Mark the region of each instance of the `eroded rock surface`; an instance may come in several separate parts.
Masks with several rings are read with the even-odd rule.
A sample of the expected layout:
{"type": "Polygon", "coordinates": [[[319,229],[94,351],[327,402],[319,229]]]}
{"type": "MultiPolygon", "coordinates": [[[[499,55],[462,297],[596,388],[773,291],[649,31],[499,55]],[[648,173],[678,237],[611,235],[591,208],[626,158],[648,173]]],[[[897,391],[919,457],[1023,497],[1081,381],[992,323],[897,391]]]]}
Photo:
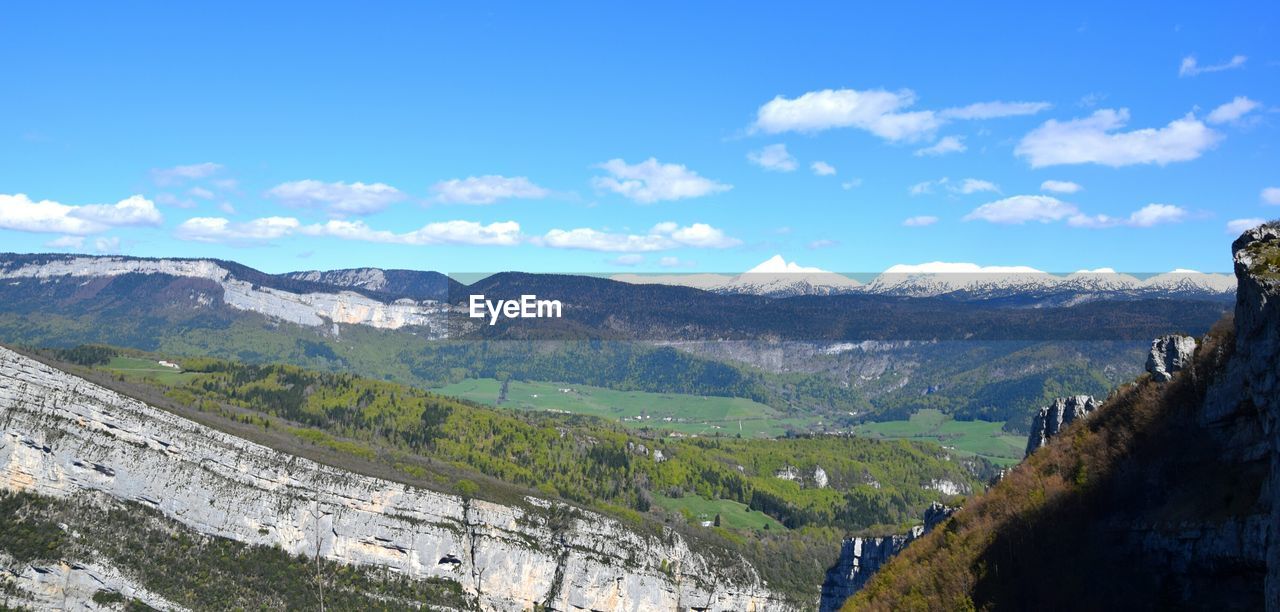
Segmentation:
{"type": "Polygon", "coordinates": [[[1032,421],[1026,452],[1027,456],[1046,444],[1064,428],[1074,421],[1086,418],[1100,405],[1092,396],[1084,395],[1074,396],[1057,398],[1048,406],[1042,407],[1032,421]]]}
{"type": "Polygon", "coordinates": [[[1153,379],[1159,382],[1168,382],[1174,374],[1190,365],[1196,348],[1196,342],[1193,337],[1181,335],[1167,335],[1153,340],[1146,364],[1146,370],[1151,374],[1153,379]]]}
{"type": "Polygon", "coordinates": [[[777,610],[789,607],[765,586],[751,566],[711,559],[694,551],[674,532],[642,535],[604,516],[529,497],[520,507],[463,498],[347,472],[273,450],[175,416],[0,347],[0,487],[62,497],[84,490],[102,491],[115,498],[143,503],[199,532],[253,544],[276,545],[293,554],[319,555],[344,563],[385,567],[414,578],[439,577],[455,580],[486,610],[526,610],[540,604],[559,610],[777,610]]]}

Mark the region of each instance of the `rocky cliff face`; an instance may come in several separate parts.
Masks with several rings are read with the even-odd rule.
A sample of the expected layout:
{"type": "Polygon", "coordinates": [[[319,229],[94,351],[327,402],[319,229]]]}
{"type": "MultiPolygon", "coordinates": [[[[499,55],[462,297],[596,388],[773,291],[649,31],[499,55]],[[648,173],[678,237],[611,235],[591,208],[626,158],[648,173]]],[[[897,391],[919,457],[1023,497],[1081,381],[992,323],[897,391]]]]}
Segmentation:
{"type": "MultiPolygon", "coordinates": [[[[1265,599],[1268,609],[1280,610],[1280,224],[1274,222],[1246,231],[1232,245],[1236,273],[1239,283],[1235,315],[1236,343],[1229,376],[1220,389],[1213,389],[1206,403],[1208,416],[1219,421],[1230,420],[1231,415],[1256,415],[1262,436],[1238,436],[1244,440],[1254,440],[1260,443],[1245,446],[1242,455],[1264,451],[1270,455],[1270,483],[1263,493],[1270,498],[1270,511],[1267,522],[1270,536],[1266,549],[1265,599]]],[[[1238,425],[1231,430],[1248,435],[1238,425]]]]}
{"type": "Polygon", "coordinates": [[[1074,421],[1086,418],[1100,405],[1093,397],[1085,395],[1078,395],[1069,397],[1056,398],[1052,404],[1041,408],[1032,421],[1026,453],[1028,455],[1047,444],[1049,439],[1056,435],[1064,428],[1074,421]]]}
{"type": "Polygon", "coordinates": [[[117,257],[61,257],[42,262],[0,267],[0,279],[8,279],[10,283],[33,282],[81,282],[87,278],[117,277],[130,274],[157,274],[210,281],[221,289],[221,296],[192,295],[193,304],[202,307],[218,296],[230,308],[262,314],[276,320],[315,327],[331,324],[357,324],[386,329],[397,329],[408,326],[439,328],[443,332],[448,306],[432,301],[417,301],[406,299],[384,302],[350,291],[318,291],[298,292],[265,286],[239,278],[230,270],[211,260],[141,259],[117,257]]]}
{"type": "Polygon", "coordinates": [[[1146,364],[1146,369],[1157,382],[1165,382],[1170,381],[1174,373],[1190,366],[1196,347],[1196,340],[1190,336],[1178,335],[1166,335],[1153,340],[1146,364]]]}
{"type": "Polygon", "coordinates": [[[762,583],[752,568],[735,560],[716,560],[694,551],[676,533],[640,534],[607,517],[530,497],[517,507],[466,499],[346,472],[266,448],[180,418],[9,351],[0,348],[0,487],[63,497],[89,490],[148,505],[194,530],[247,543],[278,546],[293,554],[318,555],[344,563],[384,567],[411,577],[438,577],[457,581],[485,610],[526,610],[540,604],[559,610],[772,610],[789,608],[762,583]]]}
{"type": "Polygon", "coordinates": [[[922,525],[915,526],[907,533],[881,537],[866,538],[858,537],[846,538],[842,543],[841,552],[836,564],[828,570],[821,592],[819,612],[829,612],[840,609],[846,600],[862,588],[876,571],[904,549],[913,541],[927,533],[947,519],[958,509],[935,502],[925,511],[922,525]]]}

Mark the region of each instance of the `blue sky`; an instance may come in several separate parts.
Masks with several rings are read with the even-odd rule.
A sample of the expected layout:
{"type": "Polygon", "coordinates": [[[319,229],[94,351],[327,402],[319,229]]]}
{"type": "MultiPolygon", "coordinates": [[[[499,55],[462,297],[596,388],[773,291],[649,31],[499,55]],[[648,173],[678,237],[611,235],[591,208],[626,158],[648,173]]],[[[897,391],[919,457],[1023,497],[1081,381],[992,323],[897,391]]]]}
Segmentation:
{"type": "Polygon", "coordinates": [[[1280,10],[1272,2],[1172,8],[1165,4],[1072,3],[1055,9],[1016,3],[987,11],[955,3],[921,4],[905,9],[806,3],[585,4],[519,3],[349,5],[227,2],[194,7],[168,3],[6,3],[0,9],[0,251],[114,252],[147,256],[215,256],[272,271],[369,265],[459,272],[516,269],[547,272],[742,271],[777,253],[802,265],[846,272],[876,272],[895,264],[937,261],[1029,266],[1048,271],[1109,267],[1124,271],[1228,270],[1231,229],[1280,215],[1280,44],[1280,10]]]}

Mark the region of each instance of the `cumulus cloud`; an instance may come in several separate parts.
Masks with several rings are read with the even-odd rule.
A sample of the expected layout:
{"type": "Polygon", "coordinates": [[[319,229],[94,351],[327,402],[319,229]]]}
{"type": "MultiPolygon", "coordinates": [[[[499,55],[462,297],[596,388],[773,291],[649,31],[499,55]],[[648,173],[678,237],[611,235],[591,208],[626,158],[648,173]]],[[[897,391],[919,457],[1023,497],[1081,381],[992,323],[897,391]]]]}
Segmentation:
{"type": "Polygon", "coordinates": [[[1023,137],[1015,149],[1015,154],[1028,159],[1032,167],[1092,163],[1115,167],[1139,164],[1165,164],[1198,158],[1202,153],[1216,145],[1221,135],[1190,114],[1173,121],[1163,128],[1149,128],[1123,132],[1116,131],[1128,124],[1129,114],[1128,109],[1102,109],[1085,118],[1066,121],[1049,120],[1023,137]]]}
{"type": "Polygon", "coordinates": [[[1209,123],[1214,124],[1235,123],[1241,120],[1244,116],[1260,107],[1260,103],[1243,96],[1237,96],[1232,101],[1222,104],[1209,113],[1205,120],[1209,123]]]}
{"type": "Polygon", "coordinates": [[[297,219],[289,217],[265,217],[242,223],[233,223],[227,219],[215,217],[193,217],[181,223],[175,230],[175,236],[183,240],[210,243],[221,243],[237,245],[259,244],[290,235],[302,225],[297,219]]]}
{"type": "Polygon", "coordinates": [[[935,188],[946,184],[950,181],[946,176],[940,179],[923,181],[912,185],[908,188],[908,193],[913,196],[930,194],[934,193],[935,188]]]}
{"type": "Polygon", "coordinates": [[[27,232],[81,235],[100,233],[115,227],[140,226],[155,226],[163,223],[163,218],[153,202],[139,195],[135,195],[111,205],[102,204],[77,206],[68,205],[49,200],[33,201],[25,194],[0,194],[0,228],[27,232]]]}
{"type": "Polygon", "coordinates": [[[120,253],[121,241],[119,237],[100,237],[94,239],[94,250],[99,253],[110,254],[120,253]]]}
{"type": "Polygon", "coordinates": [[[511,246],[521,243],[522,237],[519,223],[512,221],[483,224],[476,222],[459,220],[430,223],[417,230],[401,233],[373,229],[361,221],[330,220],[326,223],[301,227],[300,233],[313,236],[326,236],[350,240],[409,245],[466,245],[511,246]]]}
{"type": "Polygon", "coordinates": [[[61,236],[45,243],[44,246],[49,248],[70,249],[79,249],[83,247],[84,241],[84,236],[61,236]]]}
{"type": "Polygon", "coordinates": [[[478,177],[473,176],[462,179],[453,179],[436,183],[432,188],[436,200],[441,202],[480,205],[490,204],[507,199],[541,199],[550,195],[550,191],[533,183],[526,177],[508,177],[497,175],[486,175],[478,177]]]}
{"type": "Polygon", "coordinates": [[[964,221],[979,220],[997,224],[1020,225],[1030,222],[1048,223],[1062,221],[1073,227],[1090,228],[1106,228],[1122,226],[1142,228],[1185,220],[1189,215],[1188,211],[1178,206],[1154,203],[1149,204],[1125,217],[1114,217],[1103,214],[1089,215],[1084,213],[1075,205],[1050,196],[1038,195],[1019,195],[981,205],[964,217],[964,221]]]}
{"type": "Polygon", "coordinates": [[[756,151],[748,152],[747,157],[750,162],[769,171],[790,172],[797,168],[797,159],[787,151],[785,144],[773,144],[756,151]]]}
{"type": "Polygon", "coordinates": [[[1069,181],[1047,180],[1042,183],[1040,187],[1042,191],[1071,194],[1078,192],[1083,189],[1081,185],[1069,181]]]}
{"type": "Polygon", "coordinates": [[[1271,205],[1280,205],[1280,187],[1268,187],[1261,190],[1260,195],[1260,199],[1265,203],[1271,205]]]}
{"type": "Polygon", "coordinates": [[[794,98],[778,95],[758,109],[752,131],[774,134],[786,132],[812,133],[839,128],[861,129],[890,142],[919,140],[927,136],[949,120],[970,120],[1032,114],[1048,108],[1049,104],[1040,102],[984,102],[937,112],[930,110],[909,110],[916,102],[916,94],[908,89],[893,91],[882,90],[828,89],[808,92],[794,98]]]}
{"type": "Polygon", "coordinates": [[[1244,218],[1231,220],[1226,223],[1226,233],[1237,235],[1265,223],[1266,220],[1262,218],[1244,218]]]}
{"type": "Polygon", "coordinates": [[[294,217],[265,217],[241,223],[234,223],[227,219],[214,217],[196,217],[183,222],[174,232],[177,237],[186,240],[237,245],[263,244],[278,239],[297,235],[394,244],[419,245],[453,244],[458,245],[493,245],[506,246],[518,244],[522,239],[519,224],[513,221],[492,223],[487,225],[470,221],[450,221],[430,223],[417,230],[401,233],[375,229],[361,221],[331,220],[322,224],[303,225],[294,217]]]}
{"type": "Polygon", "coordinates": [[[971,178],[965,178],[958,185],[951,188],[951,191],[962,194],[970,194],[984,192],[1000,192],[999,186],[989,181],[971,178]]]}
{"type": "Polygon", "coordinates": [[[213,191],[203,187],[196,186],[188,190],[188,192],[191,196],[207,200],[214,199],[215,195],[213,191]]]}
{"type": "Polygon", "coordinates": [[[207,178],[217,173],[224,167],[220,164],[209,162],[176,166],[171,168],[151,169],[152,180],[158,185],[164,186],[173,185],[192,180],[197,180],[207,178]]]}
{"type": "Polygon", "coordinates": [[[631,234],[613,233],[587,228],[579,228],[567,230],[553,229],[537,240],[538,244],[550,247],[610,252],[646,252],[666,250],[680,247],[725,248],[740,245],[741,241],[727,236],[722,230],[703,223],[696,223],[682,227],[672,221],[656,224],[647,234],[631,234]]]}
{"type": "Polygon", "coordinates": [[[904,89],[894,92],[883,90],[828,89],[809,92],[795,98],[776,97],[759,108],[754,129],[767,133],[799,132],[810,133],[836,128],[855,128],[864,130],[890,141],[915,140],[937,128],[941,122],[933,111],[908,111],[904,109],[914,105],[916,97],[913,91],[904,89]]]}
{"type": "Polygon", "coordinates": [[[612,159],[597,166],[611,176],[593,178],[593,185],[598,189],[610,191],[644,204],[705,196],[730,190],[733,186],[705,178],[679,164],[664,164],[652,157],[638,164],[627,164],[623,159],[612,159]]]}
{"type": "Polygon", "coordinates": [[[903,226],[910,227],[922,227],[932,225],[938,222],[938,217],[934,216],[923,215],[921,216],[915,216],[905,219],[902,223],[903,226]]]}
{"type": "Polygon", "coordinates": [[[1028,222],[1036,222],[1045,223],[1057,221],[1079,214],[1079,210],[1073,205],[1049,196],[1033,195],[1019,195],[981,205],[964,217],[964,221],[980,220],[998,224],[1024,224],[1028,222]]]}
{"type": "Polygon", "coordinates": [[[275,199],[286,205],[304,208],[319,208],[336,217],[371,214],[383,210],[393,203],[403,200],[405,196],[397,189],[383,183],[366,184],[361,182],[347,183],[341,181],[328,183],[316,180],[308,179],[283,183],[274,187],[267,192],[268,197],[275,199]]]}
{"type": "Polygon", "coordinates": [[[1046,102],[1016,102],[994,101],[973,104],[963,107],[947,109],[940,113],[942,117],[967,120],[997,118],[1015,116],[1034,115],[1053,106],[1046,102]]]}
{"type": "Polygon", "coordinates": [[[813,173],[818,176],[829,176],[834,175],[838,172],[835,167],[823,161],[816,161],[811,163],[810,167],[813,173]]]}
{"type": "Polygon", "coordinates": [[[1229,60],[1220,64],[1204,66],[1199,65],[1197,59],[1193,56],[1187,56],[1182,59],[1179,69],[1179,77],[1190,77],[1205,73],[1219,72],[1243,67],[1247,60],[1247,57],[1243,55],[1235,55],[1229,60]]]}
{"type": "Polygon", "coordinates": [[[917,149],[913,154],[917,156],[937,156],[952,153],[959,153],[967,150],[962,137],[954,136],[947,136],[940,139],[934,144],[928,147],[917,149]]]}

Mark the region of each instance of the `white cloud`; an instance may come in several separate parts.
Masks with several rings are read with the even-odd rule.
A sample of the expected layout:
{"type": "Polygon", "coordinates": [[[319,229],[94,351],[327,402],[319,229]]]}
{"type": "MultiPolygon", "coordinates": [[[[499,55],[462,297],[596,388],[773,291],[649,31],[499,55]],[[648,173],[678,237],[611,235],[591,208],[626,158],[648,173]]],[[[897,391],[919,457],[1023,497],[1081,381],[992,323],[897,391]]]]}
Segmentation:
{"type": "Polygon", "coordinates": [[[1226,225],[1226,232],[1232,234],[1238,235],[1248,230],[1258,226],[1266,222],[1264,218],[1244,218],[1242,219],[1236,219],[1228,221],[1226,225]]]}
{"type": "Polygon", "coordinates": [[[84,236],[61,236],[57,238],[44,243],[44,246],[49,248],[78,249],[82,248],[84,243],[84,236]]]}
{"type": "Polygon", "coordinates": [[[180,198],[171,193],[160,193],[155,196],[155,202],[161,205],[187,209],[194,208],[199,205],[190,198],[180,198]]]}
{"type": "Polygon", "coordinates": [[[1230,102],[1222,104],[1216,108],[1206,117],[1206,121],[1211,124],[1235,123],[1247,114],[1261,107],[1260,103],[1243,96],[1237,96],[1230,102]]]}
{"type": "Polygon", "coordinates": [[[680,247],[725,248],[740,245],[741,241],[727,236],[723,231],[706,224],[695,223],[683,228],[672,222],[656,224],[647,234],[627,234],[611,233],[590,228],[578,228],[569,230],[553,229],[537,240],[538,244],[554,248],[563,248],[610,252],[646,252],[666,250],[680,247]]]}
{"type": "Polygon", "coordinates": [[[827,239],[819,239],[809,242],[805,247],[811,250],[816,250],[838,246],[840,242],[835,240],[827,239]]]}
{"type": "Polygon", "coordinates": [[[612,175],[607,177],[595,177],[592,182],[596,188],[611,191],[638,202],[647,204],[662,201],[705,196],[730,190],[733,186],[707,179],[679,164],[662,164],[652,157],[633,166],[620,159],[612,159],[597,166],[612,175]]]}
{"type": "Polygon", "coordinates": [[[181,223],[175,230],[175,236],[180,239],[198,242],[236,244],[242,245],[263,243],[290,235],[302,225],[297,219],[289,217],[265,217],[242,223],[232,223],[228,219],[215,217],[193,217],[181,223]]]}
{"type": "Polygon", "coordinates": [[[1042,191],[1061,193],[1075,193],[1083,189],[1081,185],[1069,181],[1047,180],[1042,183],[1040,187],[1042,191]]]}
{"type": "Polygon", "coordinates": [[[773,144],[756,151],[748,152],[747,157],[750,162],[769,171],[792,172],[797,168],[797,159],[787,151],[785,144],[773,144]]]}
{"type": "Polygon", "coordinates": [[[859,187],[863,184],[863,179],[859,178],[853,178],[840,184],[843,190],[850,190],[859,187]]]}
{"type": "Polygon", "coordinates": [[[208,162],[177,166],[169,168],[150,170],[154,182],[159,185],[164,186],[178,184],[186,181],[204,179],[217,173],[224,167],[220,164],[208,162]]]}
{"type": "Polygon", "coordinates": [[[476,222],[459,220],[430,223],[417,230],[401,233],[373,229],[361,221],[330,220],[326,223],[301,227],[300,233],[313,236],[327,236],[350,240],[397,244],[420,245],[438,245],[442,244],[465,245],[510,246],[519,244],[522,239],[519,223],[512,221],[491,223],[486,225],[476,222]]]}
{"type": "Polygon", "coordinates": [[[1280,205],[1280,187],[1268,187],[1261,190],[1260,197],[1263,202],[1270,205],[1280,205]]]}
{"type": "Polygon", "coordinates": [[[215,194],[207,188],[197,186],[192,188],[187,192],[192,196],[207,200],[215,198],[215,194]]]}
{"type": "Polygon", "coordinates": [[[966,178],[957,186],[951,188],[951,191],[962,194],[970,194],[982,192],[1000,192],[999,186],[989,181],[971,178],[966,178]]]}
{"type": "Polygon", "coordinates": [[[491,223],[487,225],[469,221],[451,221],[430,223],[417,230],[402,233],[373,229],[362,221],[332,220],[322,224],[303,225],[294,217],[265,217],[242,223],[234,223],[225,218],[198,217],[186,220],[177,228],[175,235],[181,239],[205,242],[235,244],[259,244],[294,235],[301,235],[393,244],[420,245],[452,244],[457,245],[489,245],[508,246],[518,244],[522,238],[519,224],[513,221],[491,223]]]}
{"type": "Polygon", "coordinates": [[[1218,142],[1222,136],[1190,114],[1173,121],[1163,128],[1149,128],[1117,133],[1129,120],[1129,110],[1102,109],[1085,118],[1066,121],[1049,120],[1023,137],[1015,149],[1015,155],[1028,158],[1032,168],[1064,164],[1095,163],[1115,167],[1137,164],[1164,164],[1195,159],[1218,142]]]}
{"type": "Polygon", "coordinates": [[[938,222],[938,217],[934,216],[923,215],[921,216],[915,216],[905,219],[902,223],[903,226],[910,227],[922,227],[932,225],[938,222]]]}
{"type": "Polygon", "coordinates": [[[1204,73],[1209,73],[1222,71],[1239,68],[1243,67],[1248,58],[1243,55],[1235,55],[1228,61],[1220,64],[1205,66],[1199,66],[1197,59],[1193,56],[1187,56],[1182,59],[1179,69],[1179,77],[1185,77],[1195,76],[1204,73]]]}
{"type": "Polygon", "coordinates": [[[932,194],[936,187],[945,185],[950,181],[946,176],[940,179],[924,181],[911,185],[908,189],[908,193],[913,196],[932,194]]]}
{"type": "Polygon", "coordinates": [[[473,176],[462,179],[453,179],[436,183],[432,188],[438,202],[457,203],[476,205],[490,204],[505,199],[540,199],[548,196],[550,191],[535,184],[525,177],[506,177],[498,175],[486,175],[478,177],[473,176]]]}
{"type": "Polygon", "coordinates": [[[1046,223],[1061,220],[1079,214],[1079,210],[1073,205],[1049,196],[1033,195],[1018,195],[981,205],[964,217],[964,221],[979,220],[1000,224],[1023,224],[1027,222],[1035,222],[1046,223]]]}
{"type": "Polygon", "coordinates": [[[800,132],[811,133],[836,128],[855,128],[864,130],[889,141],[916,140],[931,132],[942,123],[933,111],[904,111],[915,103],[915,93],[906,89],[895,92],[879,90],[828,89],[808,92],[792,100],[779,95],[759,108],[754,129],[765,133],[800,132]]]}
{"type": "Polygon", "coordinates": [[[154,226],[163,223],[163,217],[150,200],[138,195],[132,196],[113,205],[92,205],[76,206],[62,204],[51,200],[33,201],[24,194],[0,194],[0,228],[28,232],[82,235],[100,233],[114,227],[135,226],[154,226]]]}
{"type": "Polygon", "coordinates": [[[890,142],[913,141],[926,137],[949,120],[984,119],[1037,113],[1050,106],[1042,102],[984,102],[937,112],[930,110],[908,110],[916,101],[916,94],[907,88],[893,92],[885,90],[826,89],[808,92],[794,98],[787,98],[780,95],[760,107],[752,130],[772,134],[787,132],[813,133],[836,128],[852,128],[864,130],[890,142]]]}
{"type": "Polygon", "coordinates": [[[1187,210],[1174,205],[1151,203],[1131,214],[1127,224],[1136,227],[1149,227],[1160,224],[1180,222],[1188,216],[1187,210]]]}
{"type": "Polygon", "coordinates": [[[405,196],[398,189],[382,183],[367,184],[360,182],[351,183],[339,182],[326,183],[317,180],[307,179],[283,183],[274,187],[267,192],[268,196],[278,200],[287,205],[306,208],[322,208],[332,216],[363,215],[378,212],[387,208],[390,204],[403,200],[405,196]]]}
{"type": "Polygon", "coordinates": [[[609,259],[608,262],[614,265],[631,267],[642,263],[645,259],[644,255],[634,254],[625,254],[609,259]]]}
{"type": "Polygon", "coordinates": [[[665,256],[659,259],[659,265],[666,268],[685,267],[692,267],[695,262],[686,261],[674,256],[665,256]]]}
{"type": "Polygon", "coordinates": [[[813,173],[818,176],[829,176],[834,175],[838,172],[835,167],[823,161],[816,161],[811,163],[810,167],[813,173]]]}
{"type": "Polygon", "coordinates": [[[932,145],[915,151],[913,155],[920,156],[937,156],[952,153],[959,153],[967,150],[962,137],[954,136],[947,136],[942,138],[932,145]]]}
{"type": "Polygon", "coordinates": [[[966,120],[983,119],[1030,115],[1036,114],[1053,106],[1046,102],[1016,102],[994,101],[973,104],[963,107],[948,109],[941,111],[940,115],[945,118],[950,118],[966,120]]]}

